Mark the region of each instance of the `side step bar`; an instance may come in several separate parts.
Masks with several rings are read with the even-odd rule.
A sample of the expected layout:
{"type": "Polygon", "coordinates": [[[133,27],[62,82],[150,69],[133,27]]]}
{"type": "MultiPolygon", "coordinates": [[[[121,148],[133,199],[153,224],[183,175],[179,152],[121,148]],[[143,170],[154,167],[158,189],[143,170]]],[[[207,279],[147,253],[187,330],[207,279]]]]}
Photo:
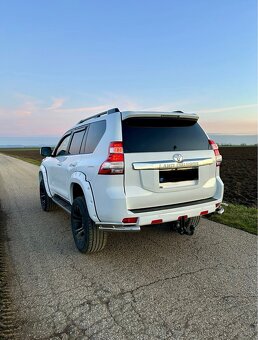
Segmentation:
{"type": "Polygon", "coordinates": [[[53,201],[59,206],[64,209],[67,213],[71,214],[71,204],[64,199],[57,195],[54,195],[52,198],[53,201]]]}
{"type": "Polygon", "coordinates": [[[111,223],[105,222],[107,223],[101,222],[97,222],[99,223],[96,223],[99,227],[100,230],[111,232],[138,232],[141,230],[140,226],[132,224],[115,223],[111,223]]]}

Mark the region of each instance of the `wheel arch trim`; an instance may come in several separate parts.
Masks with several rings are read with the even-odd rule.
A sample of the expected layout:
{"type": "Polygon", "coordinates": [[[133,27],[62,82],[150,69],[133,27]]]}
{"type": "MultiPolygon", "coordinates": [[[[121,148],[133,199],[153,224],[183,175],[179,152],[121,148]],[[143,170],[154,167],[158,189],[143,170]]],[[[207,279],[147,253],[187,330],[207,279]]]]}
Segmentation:
{"type": "Polygon", "coordinates": [[[46,168],[42,165],[40,166],[39,175],[39,180],[40,182],[42,178],[43,179],[45,187],[46,190],[49,197],[53,197],[52,196],[49,186],[48,181],[47,172],[46,168]]]}
{"type": "Polygon", "coordinates": [[[73,200],[73,184],[77,184],[81,187],[86,203],[90,217],[94,222],[99,222],[99,220],[98,215],[96,210],[94,198],[90,183],[87,181],[86,176],[84,173],[80,172],[74,172],[71,177],[69,185],[70,189],[70,203],[72,206],[73,200]]]}

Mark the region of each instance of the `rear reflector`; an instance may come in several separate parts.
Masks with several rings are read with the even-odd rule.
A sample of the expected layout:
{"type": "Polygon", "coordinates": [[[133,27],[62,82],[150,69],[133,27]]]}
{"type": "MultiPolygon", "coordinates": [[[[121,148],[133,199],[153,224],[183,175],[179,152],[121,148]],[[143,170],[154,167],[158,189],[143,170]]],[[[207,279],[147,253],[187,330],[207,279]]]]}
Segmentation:
{"type": "Polygon", "coordinates": [[[179,220],[183,219],[186,220],[188,219],[188,216],[186,215],[182,215],[184,216],[179,216],[178,219],[179,220]]]}
{"type": "Polygon", "coordinates": [[[200,215],[204,215],[208,214],[208,210],[204,211],[203,210],[200,214],[200,215]]]}
{"type": "Polygon", "coordinates": [[[138,218],[136,217],[132,217],[134,218],[125,218],[121,221],[124,223],[137,223],[138,218]]]}
{"type": "Polygon", "coordinates": [[[218,146],[214,141],[209,139],[209,143],[214,152],[216,160],[216,166],[220,166],[222,161],[222,156],[220,154],[218,146]]]}
{"type": "Polygon", "coordinates": [[[152,220],[151,224],[158,224],[163,223],[163,219],[155,219],[157,220],[152,220]]]}
{"type": "Polygon", "coordinates": [[[118,141],[116,142],[111,142],[109,148],[109,153],[108,158],[104,161],[100,167],[98,174],[107,175],[111,175],[124,174],[124,161],[123,146],[122,142],[118,141]]]}

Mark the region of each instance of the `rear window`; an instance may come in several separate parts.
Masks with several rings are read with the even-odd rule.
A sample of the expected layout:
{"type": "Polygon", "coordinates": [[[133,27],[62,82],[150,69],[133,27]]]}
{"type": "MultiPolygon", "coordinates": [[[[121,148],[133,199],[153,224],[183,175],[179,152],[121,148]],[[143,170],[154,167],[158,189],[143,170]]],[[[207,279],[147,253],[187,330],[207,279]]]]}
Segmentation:
{"type": "Polygon", "coordinates": [[[72,139],[69,150],[69,154],[76,155],[74,154],[79,154],[81,145],[85,131],[86,130],[80,130],[82,131],[75,132],[72,138],[72,139]]]}
{"type": "Polygon", "coordinates": [[[198,150],[205,150],[209,149],[209,145],[207,136],[199,125],[195,120],[170,118],[148,117],[149,118],[131,118],[127,119],[122,122],[123,144],[125,154],[126,153],[151,152],[175,151],[198,150]]]}
{"type": "Polygon", "coordinates": [[[86,154],[94,152],[95,149],[103,136],[106,129],[106,121],[104,120],[102,121],[101,121],[93,123],[90,124],[89,131],[86,139],[86,143],[83,154],[84,153],[86,153],[86,154]]]}

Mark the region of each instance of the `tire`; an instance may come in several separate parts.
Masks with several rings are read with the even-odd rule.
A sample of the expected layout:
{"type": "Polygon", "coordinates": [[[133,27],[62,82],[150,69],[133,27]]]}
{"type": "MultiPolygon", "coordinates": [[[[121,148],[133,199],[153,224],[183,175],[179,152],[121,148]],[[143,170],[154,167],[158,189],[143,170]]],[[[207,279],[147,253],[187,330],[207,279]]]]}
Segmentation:
{"type": "Polygon", "coordinates": [[[42,178],[40,181],[40,198],[41,206],[43,210],[49,212],[47,211],[55,210],[53,209],[57,206],[56,205],[53,201],[48,195],[45,186],[44,181],[42,178]]]}
{"type": "Polygon", "coordinates": [[[71,227],[75,244],[78,250],[83,253],[91,253],[96,252],[101,250],[105,247],[107,240],[107,233],[99,229],[95,222],[90,218],[87,207],[84,197],[76,197],[73,202],[71,212],[71,227]]]}

